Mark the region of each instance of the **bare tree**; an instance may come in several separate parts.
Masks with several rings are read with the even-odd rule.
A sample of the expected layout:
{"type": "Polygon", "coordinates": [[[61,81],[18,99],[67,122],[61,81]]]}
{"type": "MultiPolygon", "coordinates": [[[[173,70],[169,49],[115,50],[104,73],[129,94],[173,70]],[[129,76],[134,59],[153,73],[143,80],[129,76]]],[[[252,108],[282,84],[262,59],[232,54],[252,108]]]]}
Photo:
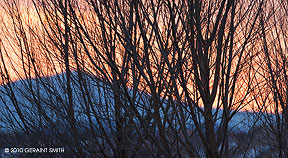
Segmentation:
{"type": "Polygon", "coordinates": [[[229,143],[230,133],[229,123],[238,112],[255,99],[251,94],[258,85],[253,84],[256,76],[252,61],[255,57],[259,30],[258,23],[264,0],[237,1],[233,0],[197,1],[113,0],[107,1],[85,0],[33,0],[24,11],[20,9],[24,7],[15,0],[5,2],[5,8],[13,27],[9,30],[6,23],[3,28],[8,36],[4,41],[10,42],[18,61],[12,61],[7,44],[2,43],[1,56],[1,73],[3,88],[2,92],[7,98],[2,97],[3,109],[10,113],[5,117],[7,126],[17,122],[19,128],[14,133],[24,133],[29,139],[38,141],[32,136],[40,132],[44,137],[37,145],[47,141],[53,146],[53,136],[46,132],[48,128],[72,153],[78,156],[119,157],[189,157],[232,157],[234,152],[229,143]],[[18,78],[24,79],[19,87],[15,87],[10,76],[11,67],[15,67],[20,63],[20,68],[11,68],[18,78]],[[43,77],[52,74],[56,75],[49,78],[43,77]],[[32,18],[38,23],[31,23],[32,18]],[[33,109],[30,114],[29,109],[33,109]]]}
{"type": "MultiPolygon", "coordinates": [[[[263,54],[261,56],[265,66],[262,66],[259,72],[261,76],[265,77],[265,84],[263,88],[266,92],[262,92],[265,97],[262,98],[262,104],[259,103],[259,106],[263,106],[265,107],[263,111],[265,116],[264,125],[268,126],[266,132],[269,137],[266,141],[270,144],[272,144],[277,147],[276,150],[277,156],[281,157],[285,157],[288,151],[287,146],[287,67],[287,59],[286,55],[287,47],[286,42],[287,38],[286,23],[287,11],[286,7],[288,2],[280,1],[271,1],[273,2],[267,3],[265,8],[270,9],[270,12],[266,12],[262,11],[260,20],[261,28],[262,48],[263,54]],[[270,107],[264,105],[269,105],[273,107],[270,107]]],[[[259,78],[260,81],[262,78],[259,78]]]]}

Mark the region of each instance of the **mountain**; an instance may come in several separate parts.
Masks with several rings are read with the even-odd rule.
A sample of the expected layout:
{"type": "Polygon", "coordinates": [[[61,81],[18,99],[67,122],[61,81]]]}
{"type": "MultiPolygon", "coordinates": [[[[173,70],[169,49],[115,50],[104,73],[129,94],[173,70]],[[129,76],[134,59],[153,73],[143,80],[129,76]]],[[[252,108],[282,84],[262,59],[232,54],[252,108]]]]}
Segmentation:
{"type": "MultiPolygon", "coordinates": [[[[62,117],[66,115],[65,106],[68,105],[68,99],[66,87],[66,74],[58,74],[50,77],[45,77],[34,79],[19,80],[0,87],[0,104],[2,105],[0,108],[0,113],[2,117],[0,123],[2,130],[7,130],[8,132],[10,128],[21,128],[23,125],[20,120],[19,111],[23,112],[24,118],[28,120],[31,118],[26,116],[37,116],[41,111],[56,121],[58,116],[62,117]],[[13,123],[14,127],[7,124],[8,122],[13,123]]],[[[110,114],[109,118],[113,118],[113,108],[108,106],[114,104],[113,95],[111,87],[92,76],[85,74],[84,76],[86,85],[88,85],[86,90],[92,98],[93,105],[101,110],[106,111],[102,115],[110,114]]],[[[81,122],[87,123],[88,119],[86,115],[85,107],[80,85],[85,82],[79,82],[78,75],[75,71],[72,75],[72,82],[71,86],[73,90],[73,103],[75,110],[75,117],[81,122]]],[[[231,130],[243,132],[248,132],[258,119],[257,113],[248,112],[250,111],[245,112],[239,111],[232,119],[229,124],[231,130]]],[[[141,93],[136,93],[140,96],[133,97],[139,99],[134,99],[136,104],[143,108],[147,105],[146,101],[152,96],[143,92],[141,93]]],[[[219,118],[216,124],[216,128],[221,122],[221,115],[223,111],[221,110],[218,112],[219,118]]],[[[128,89],[129,95],[133,96],[133,89],[128,89]]],[[[146,110],[142,111],[139,108],[139,113],[142,113],[146,110]]],[[[165,100],[163,102],[165,106],[165,100]]]]}
{"type": "MultiPolygon", "coordinates": [[[[68,98],[66,84],[66,74],[57,74],[55,76],[21,80],[4,85],[0,87],[0,124],[3,137],[7,137],[11,140],[15,140],[17,135],[11,134],[19,132],[19,136],[30,141],[22,134],[26,132],[31,132],[35,137],[36,143],[40,139],[39,134],[41,137],[45,134],[48,140],[53,140],[49,145],[60,143],[67,141],[71,141],[70,127],[67,110],[68,98]],[[4,133],[10,133],[9,135],[4,133]]],[[[115,135],[116,124],[114,96],[112,86],[99,80],[95,77],[87,74],[83,74],[83,80],[79,80],[78,73],[73,72],[71,86],[73,93],[73,103],[76,128],[82,133],[81,137],[87,138],[88,145],[90,137],[89,131],[94,128],[95,135],[99,135],[102,140],[103,133],[103,128],[107,135],[115,135]],[[89,101],[89,107],[86,106],[89,101]]],[[[247,137],[261,126],[261,120],[266,119],[259,113],[248,112],[240,111],[233,117],[229,123],[229,130],[231,149],[242,144],[241,136],[247,137]]],[[[125,97],[121,98],[128,112],[131,106],[137,107],[133,112],[139,114],[143,119],[149,129],[155,132],[159,132],[154,126],[154,120],[149,116],[153,115],[153,108],[150,107],[151,95],[142,91],[138,91],[128,88],[128,94],[134,105],[128,102],[125,97]]],[[[172,108],[165,110],[169,103],[166,99],[162,98],[163,107],[159,109],[161,117],[164,118],[164,113],[168,114],[169,120],[174,117],[172,108]]],[[[195,129],[190,113],[186,111],[184,115],[188,129],[195,129]]],[[[134,128],[143,130],[141,122],[138,117],[133,117],[134,123],[134,128]]],[[[216,131],[221,124],[222,111],[221,108],[218,112],[218,118],[215,124],[216,131]]],[[[198,117],[202,128],[204,128],[204,121],[203,117],[198,117]]],[[[176,128],[181,128],[177,123],[176,119],[172,121],[176,128]]],[[[130,128],[130,122],[126,120],[125,128],[130,128]]],[[[44,139],[40,144],[48,141],[44,139]]],[[[215,114],[216,109],[212,110],[215,114]]],[[[122,93],[125,90],[120,89],[122,93]]],[[[197,135],[195,139],[199,139],[197,135]]]]}

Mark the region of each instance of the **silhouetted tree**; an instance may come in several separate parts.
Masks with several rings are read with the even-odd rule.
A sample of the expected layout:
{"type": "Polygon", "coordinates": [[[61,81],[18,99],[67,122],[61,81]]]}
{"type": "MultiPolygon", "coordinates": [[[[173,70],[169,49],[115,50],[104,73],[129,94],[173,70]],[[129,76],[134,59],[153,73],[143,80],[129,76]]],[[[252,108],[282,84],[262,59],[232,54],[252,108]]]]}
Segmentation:
{"type": "Polygon", "coordinates": [[[5,0],[3,6],[6,18],[2,22],[5,35],[1,35],[2,40],[0,69],[2,78],[1,101],[4,127],[8,130],[11,125],[15,134],[24,134],[25,138],[36,143],[21,142],[22,145],[53,146],[59,142],[69,150],[68,156],[128,157],[230,157],[235,156],[229,144],[231,132],[229,123],[238,112],[254,101],[253,93],[259,86],[254,82],[257,74],[252,62],[259,53],[255,51],[263,23],[259,17],[265,0],[216,0],[212,1],[206,0],[179,1],[171,0],[109,0],[105,1],[89,0],[33,0],[25,3],[15,0],[5,0]],[[15,78],[23,80],[12,82],[15,78]],[[16,77],[11,78],[11,73],[16,77]]]}

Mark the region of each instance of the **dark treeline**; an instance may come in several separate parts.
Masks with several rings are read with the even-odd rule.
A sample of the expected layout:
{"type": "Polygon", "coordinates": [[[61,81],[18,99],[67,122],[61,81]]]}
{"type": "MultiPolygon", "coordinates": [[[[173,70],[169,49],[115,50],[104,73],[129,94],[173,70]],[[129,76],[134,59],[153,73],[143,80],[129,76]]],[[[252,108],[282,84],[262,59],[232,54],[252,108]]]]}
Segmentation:
{"type": "Polygon", "coordinates": [[[17,155],[22,157],[40,156],[49,157],[53,156],[70,157],[113,157],[117,158],[136,157],[205,157],[209,158],[252,157],[284,157],[288,156],[287,131],[288,112],[287,105],[288,94],[287,85],[287,37],[288,3],[282,0],[193,0],[189,1],[161,0],[33,0],[26,1],[16,0],[2,0],[1,5],[0,62],[1,85],[0,90],[0,148],[13,147],[65,147],[65,153],[38,153],[17,155]],[[244,130],[243,123],[248,129],[244,130]]]}

